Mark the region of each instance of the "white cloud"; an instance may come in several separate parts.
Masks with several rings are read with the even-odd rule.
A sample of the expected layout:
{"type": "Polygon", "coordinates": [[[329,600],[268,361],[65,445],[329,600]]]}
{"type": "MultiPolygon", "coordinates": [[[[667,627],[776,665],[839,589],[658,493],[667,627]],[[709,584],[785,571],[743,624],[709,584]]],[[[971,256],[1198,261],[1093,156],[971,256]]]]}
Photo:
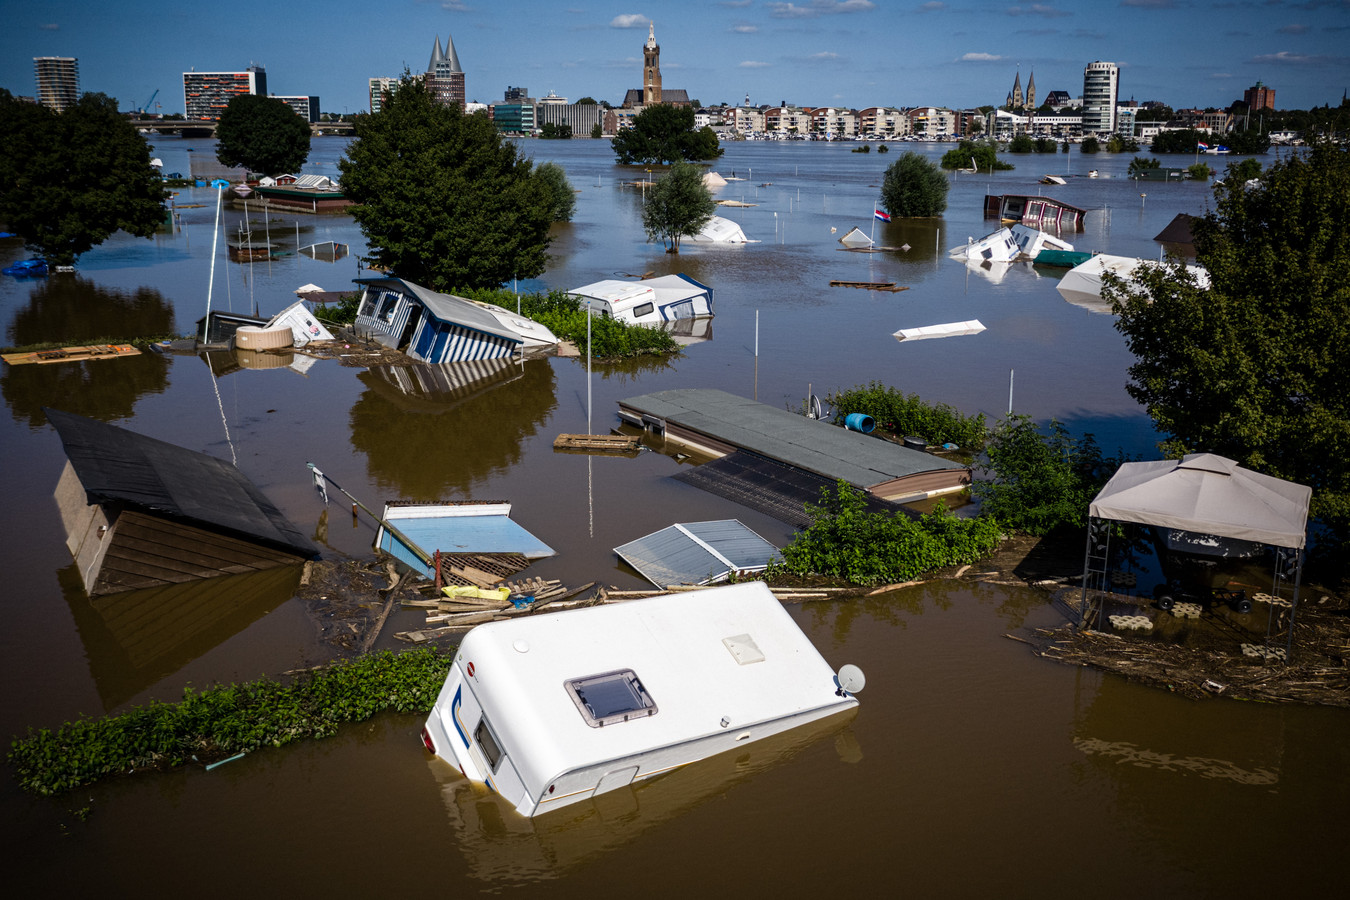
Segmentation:
{"type": "Polygon", "coordinates": [[[839,59],[839,54],[827,51],[824,51],[808,56],[808,60],[819,61],[823,61],[839,59]]]}
{"type": "Polygon", "coordinates": [[[40,30],[52,31],[56,31],[60,29],[59,24],[53,23],[49,23],[47,24],[43,24],[39,26],[40,30]]]}
{"type": "Polygon", "coordinates": [[[759,30],[757,26],[750,24],[737,24],[732,27],[732,32],[740,34],[751,34],[758,33],[759,30]]]}
{"type": "Polygon", "coordinates": [[[758,61],[747,60],[738,64],[738,68],[751,69],[770,67],[770,63],[758,61]]]}
{"type": "Polygon", "coordinates": [[[801,6],[791,2],[771,2],[766,4],[773,18],[812,18],[824,15],[870,11],[876,8],[876,4],[870,0],[811,0],[808,4],[801,6]]]}
{"type": "Polygon", "coordinates": [[[924,3],[918,7],[918,12],[933,12],[942,10],[946,8],[946,3],[939,0],[931,0],[931,2],[924,3]]]}
{"type": "Polygon", "coordinates": [[[461,0],[442,0],[441,7],[447,11],[462,12],[466,12],[470,8],[461,0]]]}
{"type": "Polygon", "coordinates": [[[1006,11],[1009,16],[1038,16],[1048,18],[1056,18],[1070,16],[1072,13],[1056,9],[1052,6],[1045,4],[1032,4],[1028,6],[1013,6],[1006,11]]]}
{"type": "Polygon", "coordinates": [[[1277,29],[1277,33],[1293,35],[1301,35],[1306,33],[1310,30],[1309,26],[1301,24],[1291,24],[1277,29]]]}
{"type": "Polygon", "coordinates": [[[633,29],[646,27],[650,24],[650,20],[646,17],[640,14],[624,14],[615,17],[610,24],[610,28],[623,29],[633,29]]]}
{"type": "Polygon", "coordinates": [[[1280,51],[1274,54],[1259,55],[1253,58],[1253,62],[1259,64],[1273,63],[1278,64],[1306,64],[1316,62],[1318,58],[1310,55],[1293,53],[1286,51],[1280,51]]]}
{"type": "Polygon", "coordinates": [[[999,55],[984,53],[967,53],[959,57],[960,61],[990,62],[997,61],[1003,61],[1004,57],[999,55]]]}

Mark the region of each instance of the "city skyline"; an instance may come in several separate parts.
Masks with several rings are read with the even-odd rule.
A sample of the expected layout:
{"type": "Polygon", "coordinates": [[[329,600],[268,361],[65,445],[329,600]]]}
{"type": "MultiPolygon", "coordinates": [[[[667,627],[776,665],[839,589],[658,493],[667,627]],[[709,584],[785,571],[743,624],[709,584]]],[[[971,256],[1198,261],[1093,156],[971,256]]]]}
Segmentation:
{"type": "Polygon", "coordinates": [[[240,0],[222,17],[220,7],[191,8],[168,0],[128,0],[119,4],[96,4],[88,0],[56,0],[11,11],[0,45],[0,86],[19,96],[35,95],[34,56],[77,57],[83,90],[110,94],[125,111],[142,107],[155,91],[159,113],[182,113],[182,72],[242,71],[252,64],[267,68],[269,92],[280,95],[318,95],[324,112],[353,113],[368,109],[368,78],[425,72],[436,40],[451,36],[463,67],[468,101],[495,102],[511,84],[527,86],[532,96],[591,97],[618,105],[628,89],[641,86],[644,45],[653,21],[665,80],[706,105],[779,104],[852,107],[929,105],[962,108],[1002,104],[1015,78],[1035,75],[1040,97],[1058,89],[1081,97],[1085,66],[1100,59],[1120,66],[1120,100],[1161,100],[1175,107],[1227,107],[1259,80],[1275,90],[1277,109],[1338,105],[1350,81],[1350,0],[1200,3],[1171,0],[1027,3],[861,0],[698,0],[664,12],[630,1],[565,4],[520,0],[492,5],[476,0],[403,0],[376,9],[347,0],[299,1],[279,15],[275,4],[240,0]]]}

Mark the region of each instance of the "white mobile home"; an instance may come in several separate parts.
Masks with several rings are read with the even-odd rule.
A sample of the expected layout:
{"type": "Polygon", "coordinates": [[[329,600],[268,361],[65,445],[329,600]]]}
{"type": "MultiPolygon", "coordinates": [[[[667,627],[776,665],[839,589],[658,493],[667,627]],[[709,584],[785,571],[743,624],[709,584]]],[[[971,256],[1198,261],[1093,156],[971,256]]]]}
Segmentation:
{"type": "Polygon", "coordinates": [[[695,318],[713,317],[712,289],[683,274],[674,274],[635,282],[613,279],[598,282],[569,291],[569,296],[578,298],[582,307],[633,324],[654,326],[666,322],[695,318]]]}
{"type": "MultiPolygon", "coordinates": [[[[856,707],[857,702],[763,582],[750,583],[484,624],[465,635],[422,735],[428,750],[504,796],[524,816],[536,816],[856,707]]],[[[861,673],[849,666],[842,682],[854,691],[861,687],[861,673]]]]}

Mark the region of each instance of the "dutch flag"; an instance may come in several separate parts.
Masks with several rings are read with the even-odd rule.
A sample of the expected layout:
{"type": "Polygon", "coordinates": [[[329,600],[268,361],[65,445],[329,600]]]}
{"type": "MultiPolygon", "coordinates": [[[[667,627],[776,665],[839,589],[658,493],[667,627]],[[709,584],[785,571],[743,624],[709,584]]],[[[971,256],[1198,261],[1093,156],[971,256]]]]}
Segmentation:
{"type": "Polygon", "coordinates": [[[891,222],[891,216],[887,213],[879,209],[874,209],[874,217],[878,220],[885,222],[891,222]]]}
{"type": "Polygon", "coordinates": [[[1197,142],[1198,149],[1205,150],[1209,150],[1209,145],[1205,143],[1201,142],[1197,142]]]}

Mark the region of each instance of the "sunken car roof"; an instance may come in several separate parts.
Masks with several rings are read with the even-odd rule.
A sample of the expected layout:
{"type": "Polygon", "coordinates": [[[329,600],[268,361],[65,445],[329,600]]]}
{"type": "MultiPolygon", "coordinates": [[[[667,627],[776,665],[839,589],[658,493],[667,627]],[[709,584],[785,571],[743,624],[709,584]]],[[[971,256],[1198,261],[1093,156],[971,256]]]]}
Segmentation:
{"type": "Polygon", "coordinates": [[[226,461],[83,416],[52,409],[43,410],[59,434],[69,460],[91,503],[116,502],[242,536],[307,556],[317,555],[317,549],[236,467],[226,461]]]}

